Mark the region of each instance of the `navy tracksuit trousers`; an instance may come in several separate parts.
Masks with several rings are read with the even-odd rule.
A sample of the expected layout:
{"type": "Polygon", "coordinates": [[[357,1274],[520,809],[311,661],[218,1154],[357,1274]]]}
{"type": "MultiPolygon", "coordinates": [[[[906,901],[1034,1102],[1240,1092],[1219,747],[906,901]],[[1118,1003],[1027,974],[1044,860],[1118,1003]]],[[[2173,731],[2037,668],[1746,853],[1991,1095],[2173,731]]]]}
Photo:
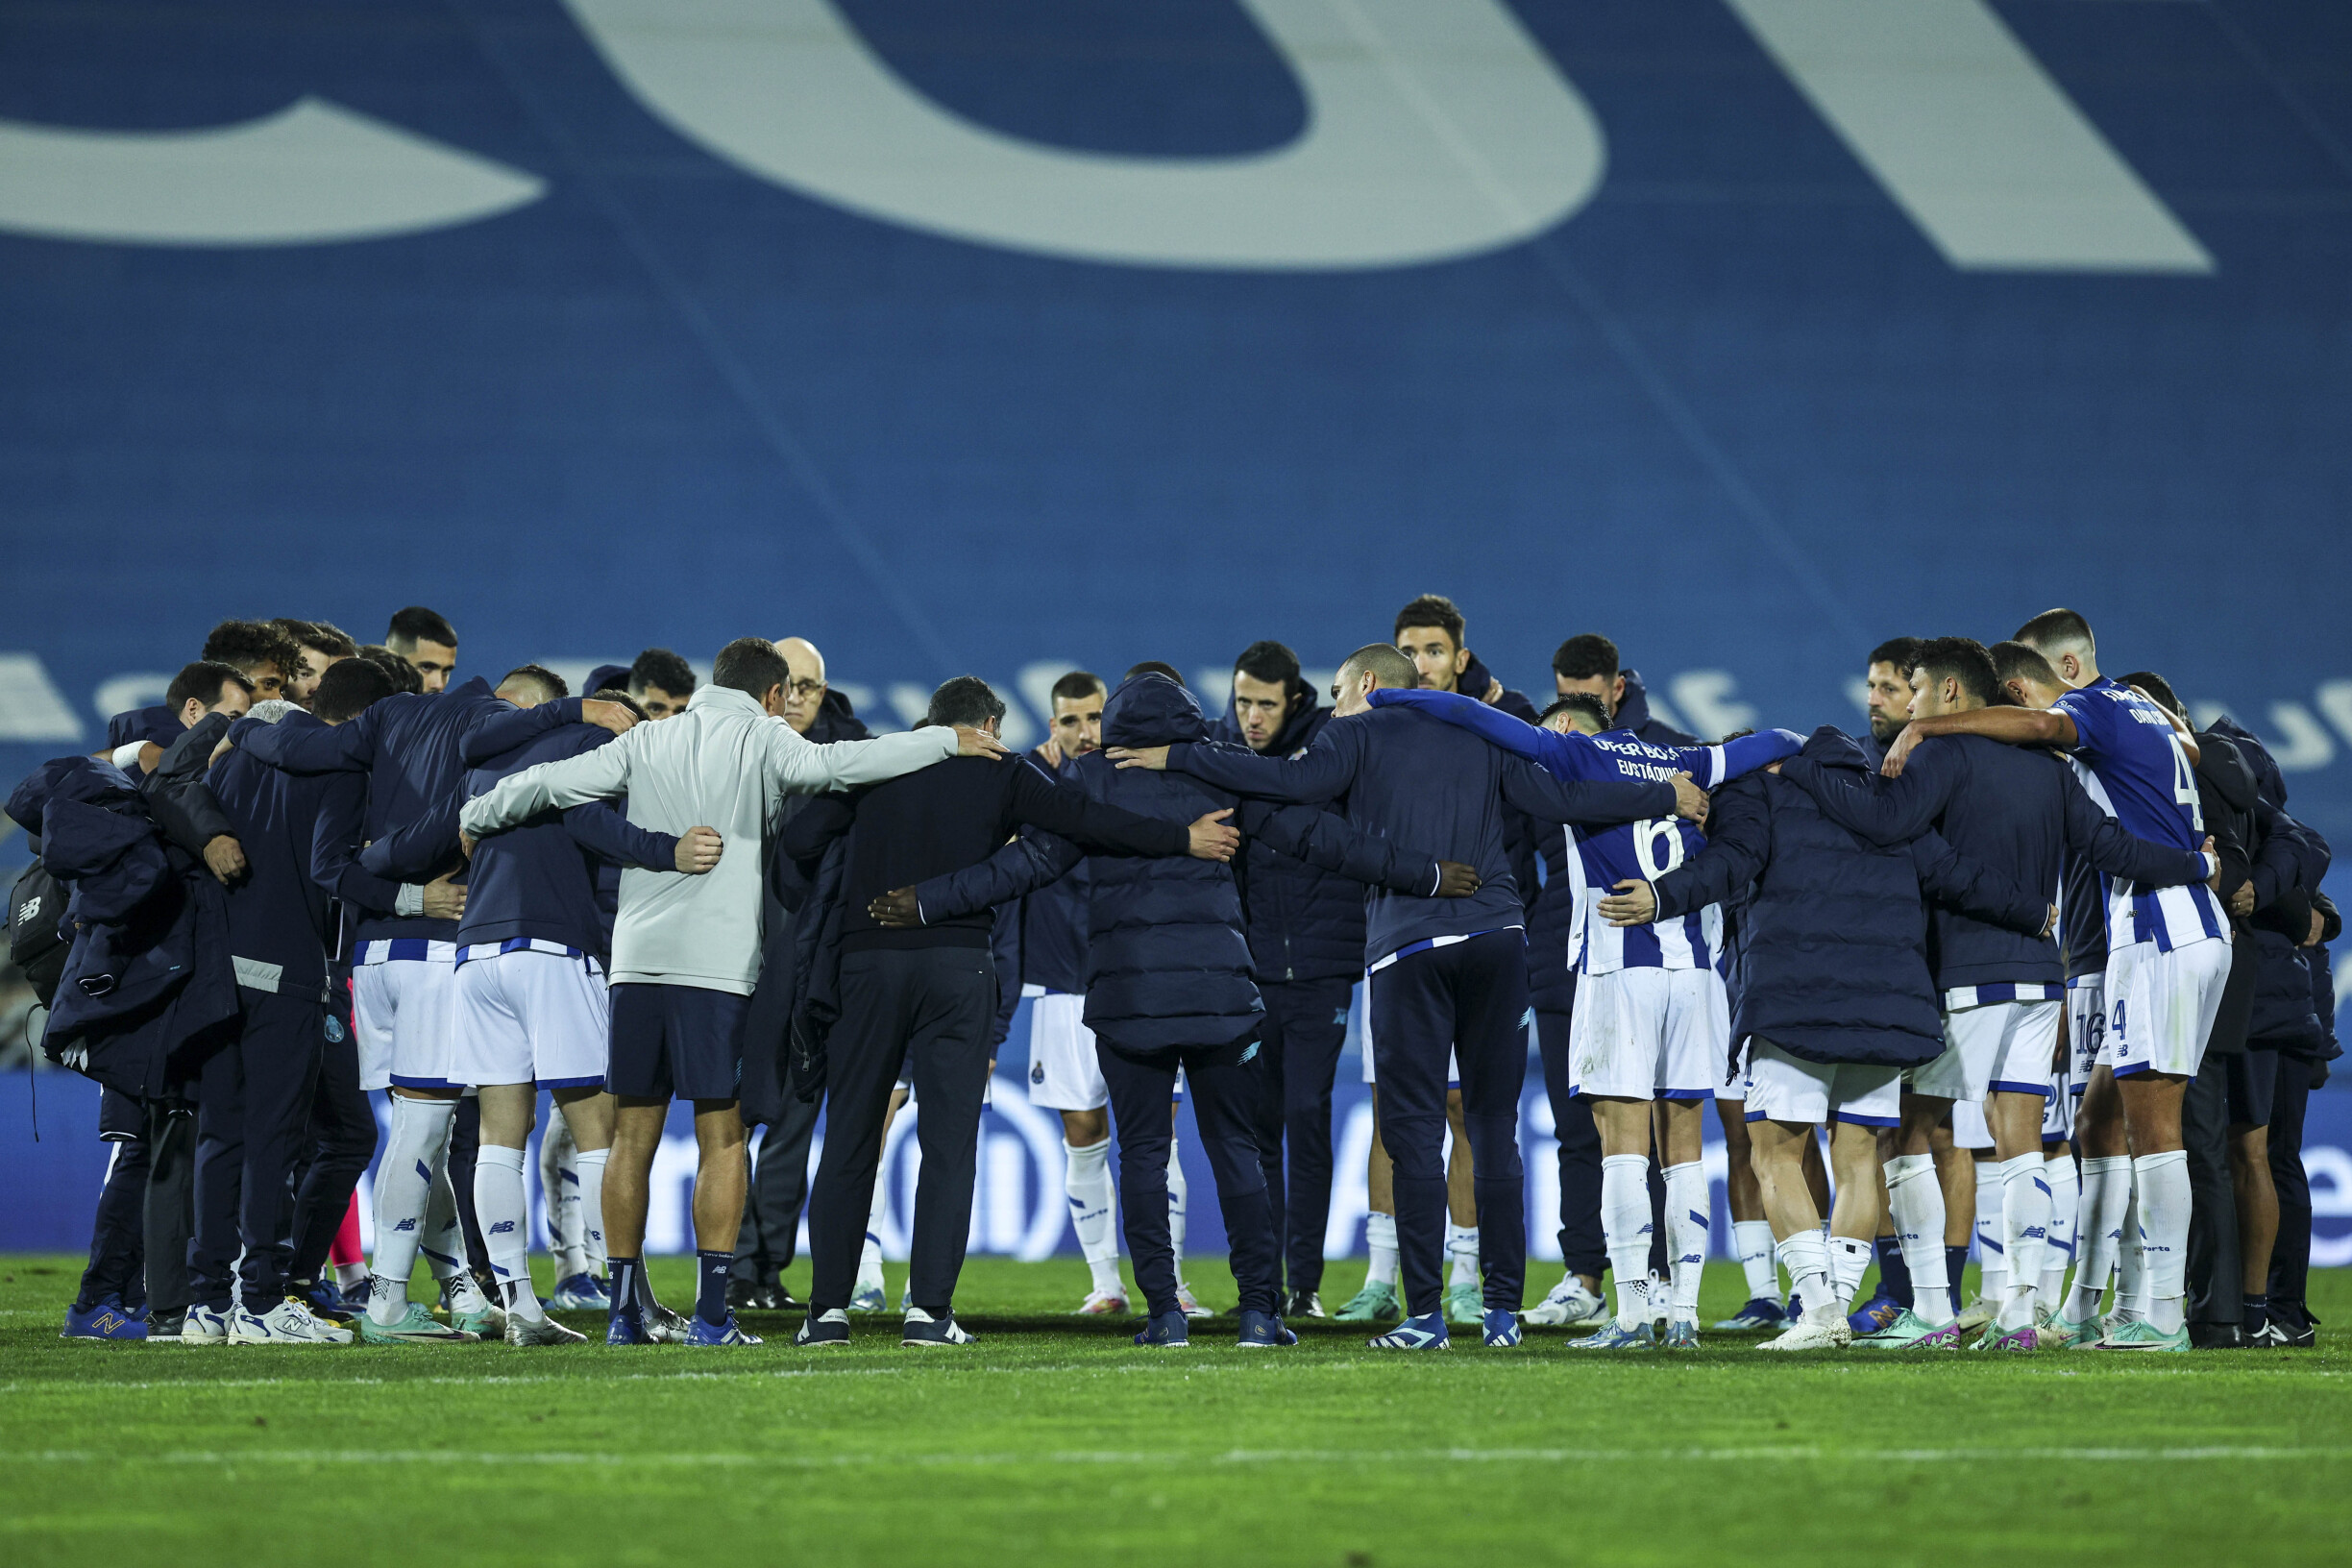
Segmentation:
{"type": "Polygon", "coordinates": [[[1336,1066],[1344,1044],[1353,981],[1341,978],[1262,984],[1265,1014],[1256,1069],[1261,1091],[1256,1115],[1256,1133],[1270,1213],[1289,1290],[1319,1290],[1333,1180],[1333,1092],[1336,1066]]]}
{"type": "Polygon", "coordinates": [[[288,1199],[288,1175],[311,1102],[323,1039],[323,1009],[319,999],[239,988],[238,1038],[215,1050],[200,1070],[196,1132],[194,1233],[188,1250],[190,1302],[225,1311],[238,1283],[247,1311],[265,1314],[284,1297],[288,1253],[282,1245],[282,1215],[288,1199]]]}
{"type": "Polygon", "coordinates": [[[1125,1054],[1097,1038],[1096,1050],[1106,1083],[1116,1134],[1121,1220],[1136,1278],[1153,1316],[1179,1310],[1166,1172],[1172,1130],[1171,1107],[1178,1069],[1182,1068],[1202,1144],[1215,1180],[1241,1310],[1277,1313],[1277,1243],[1254,1122],[1265,1093],[1259,1059],[1242,1060],[1248,1041],[1125,1054]]]}

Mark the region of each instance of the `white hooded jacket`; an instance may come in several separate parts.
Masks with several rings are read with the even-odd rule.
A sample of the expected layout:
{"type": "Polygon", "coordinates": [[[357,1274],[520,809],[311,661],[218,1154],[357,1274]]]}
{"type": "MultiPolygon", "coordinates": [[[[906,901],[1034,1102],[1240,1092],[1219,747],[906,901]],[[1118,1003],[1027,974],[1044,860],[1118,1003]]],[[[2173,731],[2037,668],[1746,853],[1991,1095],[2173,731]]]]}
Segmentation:
{"type": "Polygon", "coordinates": [[[762,962],[762,882],[786,796],[834,791],[895,777],[958,754],[958,733],[945,725],[822,746],[811,744],[749,695],[732,688],[706,686],[695,692],[684,714],[667,721],[640,723],[610,745],[512,774],[465,805],[459,821],[469,835],[485,838],[545,810],[625,796],[627,820],[645,829],[677,835],[703,824],[721,832],[724,846],[719,866],[704,875],[625,868],[611,950],[613,983],[662,983],[750,994],[762,962]]]}

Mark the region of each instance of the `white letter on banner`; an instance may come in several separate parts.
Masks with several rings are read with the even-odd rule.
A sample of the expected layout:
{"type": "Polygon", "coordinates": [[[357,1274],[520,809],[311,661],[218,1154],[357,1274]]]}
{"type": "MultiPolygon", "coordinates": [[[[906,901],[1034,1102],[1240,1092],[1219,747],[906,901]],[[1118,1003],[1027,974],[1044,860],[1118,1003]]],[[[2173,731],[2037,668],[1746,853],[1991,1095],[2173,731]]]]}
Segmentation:
{"type": "Polygon", "coordinates": [[[0,231],[61,239],[110,243],[216,247],[308,244],[388,237],[479,221],[537,200],[547,188],[537,177],[451,147],[320,99],[306,97],[274,114],[233,126],[190,131],[121,133],[0,122],[0,231]]]}
{"type": "Polygon", "coordinates": [[[1240,269],[1336,269],[1416,264],[1470,256],[1517,243],[1562,221],[1593,196],[1605,166],[1603,135],[1587,105],[1499,0],[1240,0],[1298,78],[1309,110],[1306,131],[1286,147],[1217,158],[1148,158],[1052,148],[977,126],[919,95],[887,66],[827,0],[566,0],[621,81],[680,134],[754,174],[864,215],[959,239],[1050,256],[1122,264],[1240,269]]]}
{"type": "Polygon", "coordinates": [[[2211,273],[2214,261],[1982,0],[1726,0],[1853,153],[1956,269],[2211,273]]]}

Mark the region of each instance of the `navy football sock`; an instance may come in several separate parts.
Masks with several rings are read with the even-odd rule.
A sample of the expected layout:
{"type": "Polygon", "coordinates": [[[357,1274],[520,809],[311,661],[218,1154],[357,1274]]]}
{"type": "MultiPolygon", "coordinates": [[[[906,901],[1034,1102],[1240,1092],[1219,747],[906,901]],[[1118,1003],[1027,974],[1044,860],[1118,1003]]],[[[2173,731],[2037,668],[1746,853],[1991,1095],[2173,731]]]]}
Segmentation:
{"type": "Polygon", "coordinates": [[[732,1251],[698,1251],[698,1281],[695,1314],[702,1321],[715,1327],[724,1323],[727,1316],[726,1292],[734,1259],[732,1251]]]}
{"type": "Polygon", "coordinates": [[[1874,1242],[1880,1277],[1879,1291],[1904,1309],[1909,1310],[1914,1304],[1912,1280],[1897,1236],[1878,1237],[1874,1242]]]}
{"type": "Polygon", "coordinates": [[[2268,1296],[2265,1295],[2242,1295],[2243,1323],[2244,1331],[2249,1336],[2260,1334],[2268,1322],[2268,1296]]]}
{"type": "Polygon", "coordinates": [[[1963,1281],[1969,1248],[1964,1245],[1946,1247],[1948,1285],[1951,1308],[1955,1314],[1961,1311],[1963,1281]]]}
{"type": "Polygon", "coordinates": [[[636,1289],[643,1263],[639,1259],[611,1256],[607,1260],[610,1272],[611,1315],[617,1317],[625,1314],[634,1317],[641,1317],[636,1289]]]}

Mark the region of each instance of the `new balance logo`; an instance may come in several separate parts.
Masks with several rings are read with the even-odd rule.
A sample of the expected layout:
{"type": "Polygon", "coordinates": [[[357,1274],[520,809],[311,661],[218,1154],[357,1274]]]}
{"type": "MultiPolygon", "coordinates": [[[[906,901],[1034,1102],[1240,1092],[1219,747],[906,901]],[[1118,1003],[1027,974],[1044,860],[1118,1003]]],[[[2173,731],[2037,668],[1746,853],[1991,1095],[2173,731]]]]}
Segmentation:
{"type": "Polygon", "coordinates": [[[511,1220],[501,1220],[491,1226],[488,1234],[493,1235],[510,1234],[516,1230],[516,1222],[511,1220]]]}
{"type": "Polygon", "coordinates": [[[397,1232],[412,1232],[416,1230],[419,1221],[412,1218],[404,1218],[393,1228],[397,1232]]]}

